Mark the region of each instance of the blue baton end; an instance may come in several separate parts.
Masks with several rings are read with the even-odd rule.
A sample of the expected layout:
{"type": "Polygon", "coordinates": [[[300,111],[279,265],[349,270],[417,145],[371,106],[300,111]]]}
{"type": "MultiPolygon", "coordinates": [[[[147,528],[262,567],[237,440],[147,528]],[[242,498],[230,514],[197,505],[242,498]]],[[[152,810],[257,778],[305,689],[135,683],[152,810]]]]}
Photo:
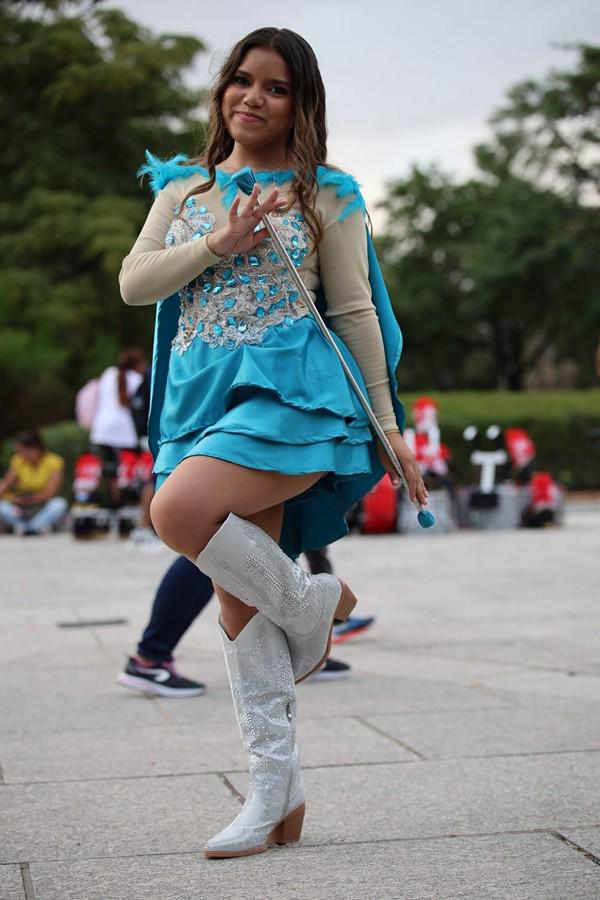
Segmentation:
{"type": "Polygon", "coordinates": [[[231,183],[235,183],[247,196],[251,194],[256,181],[252,168],[247,166],[234,173],[231,177],[231,183]]]}
{"type": "Polygon", "coordinates": [[[430,511],[423,509],[418,512],[417,518],[419,523],[422,528],[428,528],[433,527],[436,523],[435,517],[430,511]]]}

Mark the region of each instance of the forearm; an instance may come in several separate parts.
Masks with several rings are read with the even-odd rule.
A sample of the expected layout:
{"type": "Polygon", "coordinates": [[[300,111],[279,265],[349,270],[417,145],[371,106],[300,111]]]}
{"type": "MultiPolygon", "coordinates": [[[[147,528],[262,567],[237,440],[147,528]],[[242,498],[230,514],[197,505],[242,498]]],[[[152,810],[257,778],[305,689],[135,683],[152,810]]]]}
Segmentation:
{"type": "Polygon", "coordinates": [[[124,259],[119,277],[120,290],[124,301],[129,305],[148,305],[169,296],[201,274],[203,270],[219,261],[220,257],[213,253],[207,246],[207,236],[176,247],[159,249],[139,249],[140,240],[136,244],[131,253],[124,259]]]}

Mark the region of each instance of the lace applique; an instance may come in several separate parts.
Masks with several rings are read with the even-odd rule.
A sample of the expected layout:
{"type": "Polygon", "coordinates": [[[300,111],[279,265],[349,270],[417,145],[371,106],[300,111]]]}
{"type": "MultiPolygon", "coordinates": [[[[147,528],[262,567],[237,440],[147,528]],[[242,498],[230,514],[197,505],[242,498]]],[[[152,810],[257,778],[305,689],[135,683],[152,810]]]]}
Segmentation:
{"type": "MultiPolygon", "coordinates": [[[[268,237],[257,248],[248,253],[224,256],[217,265],[209,267],[180,291],[181,307],[177,334],[172,343],[172,348],[182,355],[197,337],[214,347],[235,348],[244,343],[260,344],[266,330],[274,325],[291,326],[308,312],[292,279],[268,237]]],[[[165,245],[172,246],[202,237],[214,228],[215,218],[194,196],[186,200],[183,211],[173,220],[165,239],[165,245]]],[[[280,238],[296,267],[301,265],[308,252],[308,241],[302,213],[292,210],[286,213],[271,214],[280,238]]]]}

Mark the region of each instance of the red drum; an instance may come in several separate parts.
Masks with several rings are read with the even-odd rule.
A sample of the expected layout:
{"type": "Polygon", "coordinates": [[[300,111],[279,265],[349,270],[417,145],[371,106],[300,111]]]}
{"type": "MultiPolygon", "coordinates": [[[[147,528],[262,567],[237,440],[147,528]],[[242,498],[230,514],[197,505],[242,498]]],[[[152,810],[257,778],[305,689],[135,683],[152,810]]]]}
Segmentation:
{"type": "Polygon", "coordinates": [[[360,525],[362,533],[369,534],[391,533],[397,531],[397,494],[387,473],[374,488],[363,498],[360,519],[360,525]]]}

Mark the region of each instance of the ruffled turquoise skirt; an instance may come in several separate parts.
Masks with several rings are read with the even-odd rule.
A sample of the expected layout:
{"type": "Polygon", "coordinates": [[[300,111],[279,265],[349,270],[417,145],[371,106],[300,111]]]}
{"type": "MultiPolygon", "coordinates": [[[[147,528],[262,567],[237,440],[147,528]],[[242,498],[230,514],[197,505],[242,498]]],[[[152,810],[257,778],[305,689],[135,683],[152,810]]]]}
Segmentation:
{"type": "MultiPolygon", "coordinates": [[[[327,545],[348,533],[344,513],[380,479],[384,471],[379,462],[366,415],[352,391],[336,355],[324,339],[311,316],[307,316],[288,326],[282,324],[268,329],[259,345],[244,344],[233,350],[214,348],[198,337],[183,354],[171,353],[164,403],[161,414],[159,450],[155,463],[158,488],[183,458],[196,455],[211,456],[256,469],[292,474],[327,472],[311,489],[286,502],[280,545],[293,558],[305,550],[327,545]]],[[[333,336],[366,396],[366,389],[358,366],[341,340],[333,336]]]]}

